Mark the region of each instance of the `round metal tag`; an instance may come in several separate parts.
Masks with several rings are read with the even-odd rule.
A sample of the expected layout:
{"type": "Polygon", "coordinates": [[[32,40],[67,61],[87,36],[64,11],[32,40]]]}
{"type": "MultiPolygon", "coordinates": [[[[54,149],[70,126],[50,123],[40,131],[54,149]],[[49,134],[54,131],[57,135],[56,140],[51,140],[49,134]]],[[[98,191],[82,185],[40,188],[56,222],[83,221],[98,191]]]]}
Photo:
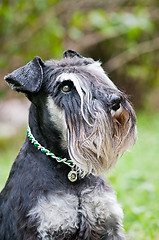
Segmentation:
{"type": "Polygon", "coordinates": [[[77,172],[73,170],[71,170],[68,174],[68,178],[71,182],[75,182],[77,179],[77,172]]]}

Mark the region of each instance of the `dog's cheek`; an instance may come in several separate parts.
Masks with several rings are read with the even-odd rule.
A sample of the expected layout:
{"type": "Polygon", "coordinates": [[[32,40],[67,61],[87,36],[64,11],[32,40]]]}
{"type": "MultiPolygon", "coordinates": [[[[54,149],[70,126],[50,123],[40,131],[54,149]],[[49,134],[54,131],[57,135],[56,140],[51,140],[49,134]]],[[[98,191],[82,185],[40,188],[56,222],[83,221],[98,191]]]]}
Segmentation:
{"type": "Polygon", "coordinates": [[[63,148],[67,148],[67,126],[66,124],[64,110],[60,109],[54,102],[51,96],[47,97],[46,103],[46,107],[49,114],[51,123],[53,124],[62,135],[62,138],[61,136],[62,143],[61,143],[63,148]]]}

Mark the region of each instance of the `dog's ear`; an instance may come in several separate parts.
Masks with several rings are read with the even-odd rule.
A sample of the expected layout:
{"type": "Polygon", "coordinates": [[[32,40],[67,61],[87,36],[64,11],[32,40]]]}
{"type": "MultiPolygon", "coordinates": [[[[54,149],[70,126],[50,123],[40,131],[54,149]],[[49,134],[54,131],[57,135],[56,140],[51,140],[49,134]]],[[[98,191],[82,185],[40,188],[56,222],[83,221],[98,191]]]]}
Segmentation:
{"type": "Polygon", "coordinates": [[[24,66],[19,68],[6,76],[4,78],[11,87],[12,89],[17,91],[20,92],[25,92],[23,93],[29,92],[34,93],[32,92],[37,92],[40,90],[43,80],[43,69],[44,63],[41,59],[40,57],[35,57],[35,58],[24,66]]]}
{"type": "Polygon", "coordinates": [[[83,59],[83,64],[87,65],[90,64],[94,63],[94,60],[91,58],[87,58],[82,56],[78,53],[72,50],[66,50],[63,54],[64,58],[72,58],[76,57],[82,59],[83,59]]]}
{"type": "Polygon", "coordinates": [[[71,58],[76,57],[83,58],[81,55],[76,52],[72,50],[66,50],[63,54],[64,58],[70,57],[71,58]]]}

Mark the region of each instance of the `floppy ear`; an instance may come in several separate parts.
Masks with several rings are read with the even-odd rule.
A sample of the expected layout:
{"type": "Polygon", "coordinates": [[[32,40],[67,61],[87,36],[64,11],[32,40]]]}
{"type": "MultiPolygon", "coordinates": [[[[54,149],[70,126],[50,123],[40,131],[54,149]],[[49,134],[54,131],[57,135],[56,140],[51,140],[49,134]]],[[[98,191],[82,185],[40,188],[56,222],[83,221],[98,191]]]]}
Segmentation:
{"type": "Polygon", "coordinates": [[[32,92],[37,92],[40,90],[43,80],[43,69],[44,63],[41,59],[40,57],[35,57],[35,58],[24,66],[19,68],[6,76],[4,78],[11,87],[12,89],[17,91],[20,92],[29,92],[34,93],[32,92]]]}

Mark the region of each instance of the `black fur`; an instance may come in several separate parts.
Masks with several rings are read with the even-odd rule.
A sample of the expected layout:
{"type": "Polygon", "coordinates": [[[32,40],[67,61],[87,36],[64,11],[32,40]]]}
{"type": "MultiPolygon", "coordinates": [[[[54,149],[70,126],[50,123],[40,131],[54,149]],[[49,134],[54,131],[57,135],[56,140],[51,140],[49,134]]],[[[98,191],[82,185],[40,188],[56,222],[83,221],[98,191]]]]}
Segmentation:
{"type": "MultiPolygon", "coordinates": [[[[53,240],[115,240],[126,239],[123,233],[119,233],[120,223],[114,218],[107,224],[104,222],[98,223],[94,226],[90,224],[81,212],[81,192],[85,189],[98,189],[105,192],[114,194],[108,183],[100,177],[90,174],[83,179],[79,178],[75,183],[70,182],[67,177],[70,167],[55,160],[47,156],[36,148],[26,136],[26,140],[19,153],[12,167],[9,177],[5,186],[0,195],[0,240],[34,240],[41,239],[37,230],[38,224],[37,219],[30,218],[28,214],[35,207],[39,198],[45,196],[54,195],[58,192],[63,193],[68,193],[78,197],[79,201],[78,206],[78,226],[74,232],[66,231],[48,232],[46,239],[53,240]]],[[[4,78],[14,90],[24,92],[32,103],[30,108],[29,117],[29,124],[33,134],[38,141],[46,148],[50,149],[55,155],[64,158],[70,159],[68,149],[62,146],[62,134],[58,126],[53,125],[46,106],[46,100],[48,96],[51,96],[57,106],[65,111],[65,118],[70,136],[74,130],[77,138],[80,140],[81,132],[81,121],[83,125],[83,130],[88,134],[90,130],[83,118],[80,110],[81,100],[74,85],[71,85],[71,93],[63,93],[61,90],[62,84],[56,80],[59,75],[64,72],[68,72],[81,74],[86,81],[84,87],[89,88],[92,93],[92,104],[88,110],[88,103],[84,107],[84,113],[91,126],[95,118],[92,114],[96,109],[96,99],[100,99],[100,103],[105,112],[107,117],[106,121],[110,122],[110,129],[114,127],[110,114],[113,105],[116,111],[120,102],[123,106],[123,108],[128,109],[132,123],[130,132],[134,130],[135,120],[135,115],[123,93],[110,88],[104,84],[103,80],[99,79],[96,83],[96,77],[89,73],[85,73],[84,67],[95,62],[91,59],[87,59],[70,50],[64,53],[64,59],[60,61],[50,61],[43,63],[41,59],[37,57],[25,66],[16,70],[4,78]],[[115,100],[110,100],[113,94],[118,94],[118,103],[114,104],[115,100]],[[103,95],[103,91],[108,93],[103,95]]],[[[115,127],[113,131],[115,135],[115,127]]]]}

